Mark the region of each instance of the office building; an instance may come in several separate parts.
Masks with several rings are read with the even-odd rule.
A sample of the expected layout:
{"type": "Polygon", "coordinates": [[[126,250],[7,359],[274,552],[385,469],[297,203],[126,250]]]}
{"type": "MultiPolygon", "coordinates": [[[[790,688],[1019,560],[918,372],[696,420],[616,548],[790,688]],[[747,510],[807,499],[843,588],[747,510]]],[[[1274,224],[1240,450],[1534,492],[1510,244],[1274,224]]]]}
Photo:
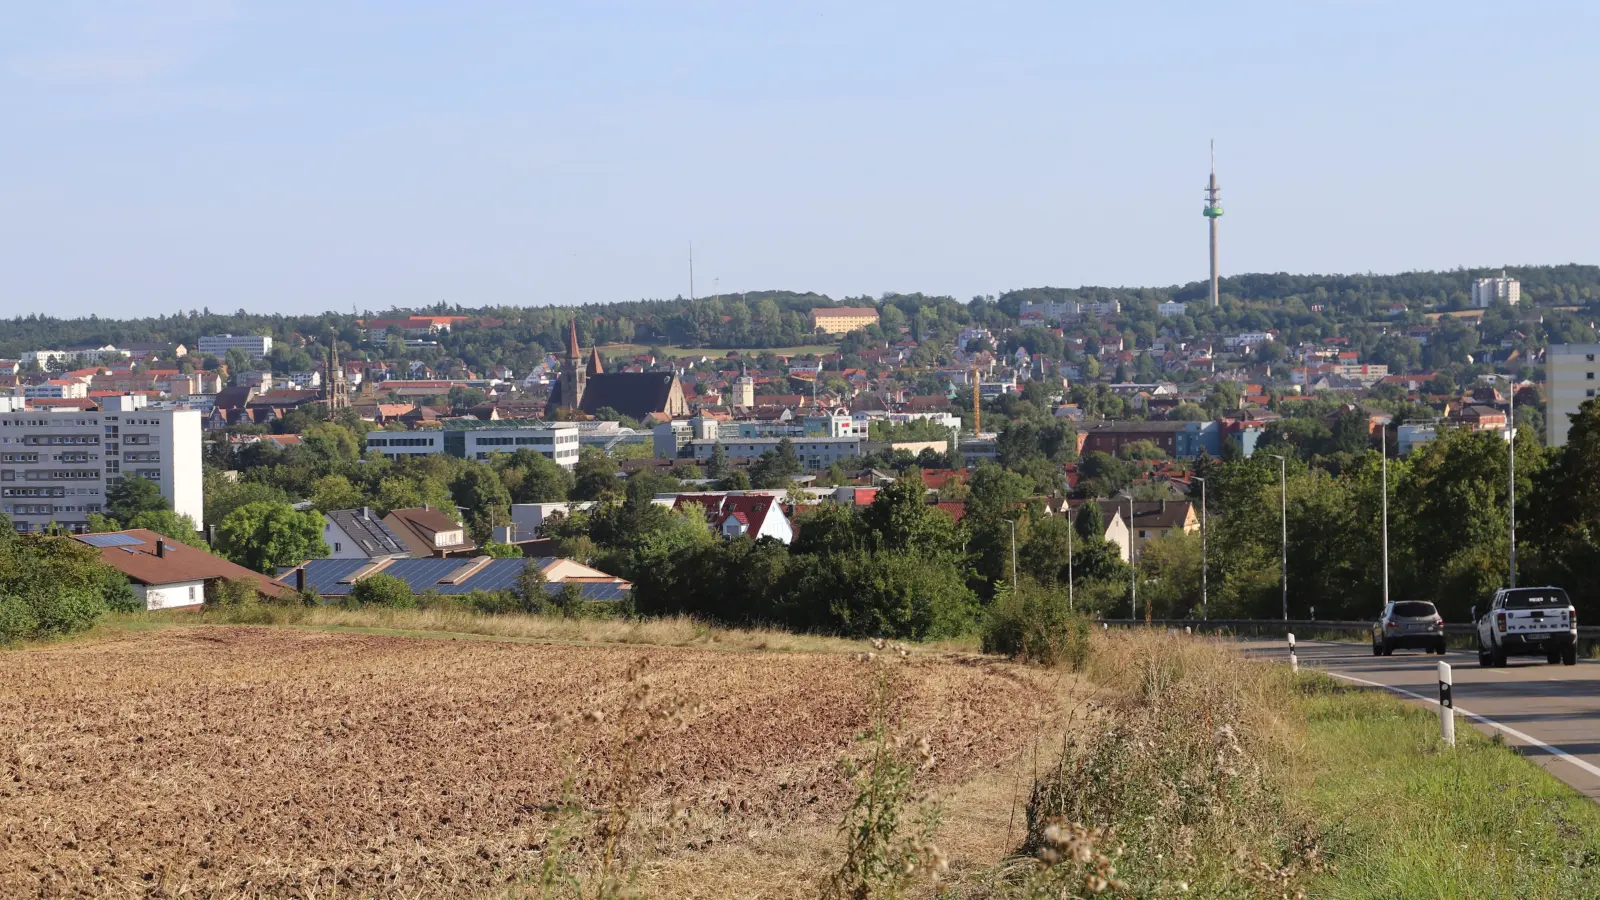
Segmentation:
{"type": "Polygon", "coordinates": [[[1577,413],[1582,404],[1595,398],[1600,387],[1600,344],[1576,345],[1577,344],[1550,345],[1546,352],[1546,407],[1547,446],[1560,447],[1565,445],[1571,416],[1577,413]]]}
{"type": "Polygon", "coordinates": [[[532,420],[519,424],[519,420],[474,422],[452,422],[444,428],[420,431],[374,431],[367,435],[367,447],[391,459],[398,459],[409,456],[445,453],[465,459],[487,460],[492,453],[512,453],[524,449],[534,450],[569,470],[573,469],[578,461],[580,446],[579,426],[574,423],[548,423],[532,420]]]}
{"type": "Polygon", "coordinates": [[[237,348],[248,354],[253,359],[261,359],[271,351],[273,341],[271,337],[265,336],[221,334],[223,335],[203,336],[198,340],[198,352],[202,355],[210,355],[220,358],[226,356],[228,350],[237,348]]]}
{"type": "Polygon", "coordinates": [[[1514,306],[1520,302],[1520,283],[1517,279],[1507,277],[1503,269],[1501,276],[1476,279],[1471,289],[1471,297],[1472,305],[1477,308],[1487,308],[1497,302],[1502,302],[1514,306]]]}
{"type": "Polygon", "coordinates": [[[18,531],[39,531],[52,524],[74,531],[86,531],[89,513],[104,513],[108,487],[120,477],[139,477],[154,481],[178,514],[190,516],[198,526],[203,524],[203,491],[201,449],[201,414],[198,410],[138,408],[134,397],[112,397],[103,399],[101,412],[27,410],[20,398],[0,398],[0,511],[11,518],[18,531]]]}
{"type": "Polygon", "coordinates": [[[710,459],[719,443],[729,459],[755,460],[767,452],[777,453],[781,441],[789,440],[795,453],[807,471],[818,471],[826,469],[834,463],[862,455],[865,439],[860,437],[800,438],[742,438],[729,441],[697,439],[688,442],[694,460],[702,462],[710,459]]]}

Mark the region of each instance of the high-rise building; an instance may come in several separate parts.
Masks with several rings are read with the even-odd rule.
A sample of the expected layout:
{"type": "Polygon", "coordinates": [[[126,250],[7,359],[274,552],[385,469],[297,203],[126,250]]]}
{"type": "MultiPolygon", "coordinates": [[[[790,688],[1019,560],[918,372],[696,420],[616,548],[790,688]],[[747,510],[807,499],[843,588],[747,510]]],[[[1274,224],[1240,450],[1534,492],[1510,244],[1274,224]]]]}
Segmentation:
{"type": "Polygon", "coordinates": [[[1583,403],[1596,398],[1600,385],[1600,345],[1565,344],[1548,346],[1546,353],[1546,379],[1547,401],[1546,409],[1547,447],[1560,447],[1565,445],[1572,415],[1577,413],[1583,403]]]}
{"type": "Polygon", "coordinates": [[[87,531],[89,513],[104,513],[108,488],[119,478],[140,477],[155,482],[178,514],[190,516],[198,526],[203,524],[203,494],[200,411],[189,409],[152,409],[137,407],[135,397],[114,397],[103,399],[100,412],[25,410],[20,399],[0,398],[0,511],[11,518],[18,531],[39,531],[52,524],[74,531],[87,531]]]}
{"type": "Polygon", "coordinates": [[[1499,278],[1491,277],[1477,279],[1471,289],[1471,298],[1473,306],[1477,308],[1487,308],[1497,302],[1503,302],[1513,306],[1520,302],[1520,283],[1517,279],[1507,277],[1503,269],[1499,278]]]}
{"type": "Polygon", "coordinates": [[[272,337],[266,336],[221,334],[201,337],[198,342],[198,354],[211,355],[220,358],[225,356],[229,349],[237,348],[250,355],[252,359],[261,359],[271,351],[272,337]]]}

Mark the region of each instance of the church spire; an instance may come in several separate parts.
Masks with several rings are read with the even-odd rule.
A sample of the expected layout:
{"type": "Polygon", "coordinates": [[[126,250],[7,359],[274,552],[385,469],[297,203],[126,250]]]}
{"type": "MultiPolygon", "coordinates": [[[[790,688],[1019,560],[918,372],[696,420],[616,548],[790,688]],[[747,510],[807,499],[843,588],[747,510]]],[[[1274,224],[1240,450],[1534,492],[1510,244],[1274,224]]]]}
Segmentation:
{"type": "Polygon", "coordinates": [[[598,346],[591,348],[591,354],[587,369],[587,375],[593,375],[604,374],[603,361],[601,356],[598,351],[598,346]]]}
{"type": "Polygon", "coordinates": [[[570,331],[568,351],[568,356],[569,360],[576,361],[581,359],[581,354],[576,326],[576,315],[570,322],[570,331]]]}

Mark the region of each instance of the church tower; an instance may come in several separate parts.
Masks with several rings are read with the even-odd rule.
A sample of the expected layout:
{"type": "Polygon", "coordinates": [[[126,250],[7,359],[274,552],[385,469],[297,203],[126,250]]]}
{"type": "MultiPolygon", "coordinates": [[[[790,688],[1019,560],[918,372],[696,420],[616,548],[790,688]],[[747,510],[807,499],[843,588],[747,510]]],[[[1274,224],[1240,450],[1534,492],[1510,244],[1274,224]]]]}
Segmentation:
{"type": "Polygon", "coordinates": [[[562,408],[572,412],[580,409],[588,375],[579,345],[576,327],[576,316],[570,324],[569,344],[567,350],[567,356],[561,367],[561,392],[562,408]]]}
{"type": "Polygon", "coordinates": [[[348,385],[345,372],[339,362],[337,352],[337,336],[330,336],[330,344],[323,388],[323,397],[328,410],[329,418],[332,419],[335,411],[349,408],[348,385]]]}

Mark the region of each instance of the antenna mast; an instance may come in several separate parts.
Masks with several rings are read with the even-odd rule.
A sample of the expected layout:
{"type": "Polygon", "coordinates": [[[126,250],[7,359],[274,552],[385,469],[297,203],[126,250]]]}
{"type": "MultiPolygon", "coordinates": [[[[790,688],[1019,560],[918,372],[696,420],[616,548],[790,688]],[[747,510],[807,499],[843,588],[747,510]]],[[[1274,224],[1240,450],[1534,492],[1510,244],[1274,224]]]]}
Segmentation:
{"type": "Polygon", "coordinates": [[[1214,151],[1214,140],[1211,140],[1211,172],[1206,194],[1207,202],[1202,214],[1209,220],[1210,244],[1210,303],[1213,308],[1219,307],[1218,268],[1218,219],[1224,214],[1219,199],[1219,188],[1215,172],[1214,151]]]}
{"type": "Polygon", "coordinates": [[[692,241],[689,242],[689,289],[691,302],[694,299],[694,282],[693,259],[693,254],[692,241]]]}

